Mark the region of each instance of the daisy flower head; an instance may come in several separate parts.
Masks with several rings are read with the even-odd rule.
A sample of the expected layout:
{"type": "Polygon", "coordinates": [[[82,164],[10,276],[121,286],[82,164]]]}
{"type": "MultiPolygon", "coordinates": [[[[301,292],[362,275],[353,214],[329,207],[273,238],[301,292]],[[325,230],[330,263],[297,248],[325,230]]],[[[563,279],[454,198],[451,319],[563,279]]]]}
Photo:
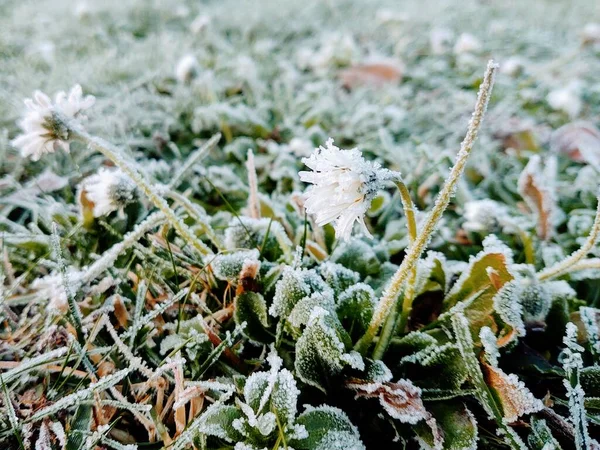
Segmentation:
{"type": "Polygon", "coordinates": [[[68,94],[63,91],[57,93],[54,102],[47,95],[40,91],[35,91],[33,97],[25,100],[26,110],[19,123],[22,133],[12,140],[12,145],[20,150],[23,157],[30,157],[34,162],[47,153],[52,153],[60,148],[69,153],[68,131],[64,123],[56,118],[56,113],[69,119],[82,118],[81,112],[91,107],[96,99],[92,96],[83,97],[81,85],[75,85],[68,94]]]}
{"type": "Polygon", "coordinates": [[[401,174],[383,168],[377,163],[365,160],[358,149],[344,150],[333,145],[333,139],[329,137],[325,147],[321,146],[314,151],[309,157],[303,159],[304,164],[313,170],[299,172],[300,180],[312,184],[304,194],[305,210],[314,217],[319,227],[329,223],[334,223],[336,237],[345,240],[350,238],[354,223],[358,222],[366,235],[372,237],[364,221],[364,217],[373,199],[385,181],[399,179],[401,174]]]}
{"type": "Polygon", "coordinates": [[[104,216],[121,209],[128,204],[134,201],[136,197],[136,186],[132,180],[119,169],[113,169],[101,168],[97,173],[86,178],[82,183],[82,189],[87,199],[93,203],[93,213],[94,217],[99,217],[104,216]]]}

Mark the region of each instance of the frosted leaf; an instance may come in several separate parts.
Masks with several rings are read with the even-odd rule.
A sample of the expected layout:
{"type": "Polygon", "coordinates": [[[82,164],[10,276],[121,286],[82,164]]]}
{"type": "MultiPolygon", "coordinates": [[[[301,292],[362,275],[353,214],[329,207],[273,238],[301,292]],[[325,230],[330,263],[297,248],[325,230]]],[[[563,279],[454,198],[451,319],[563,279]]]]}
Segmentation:
{"type": "Polygon", "coordinates": [[[600,357],[600,330],[598,324],[598,310],[594,308],[581,306],[580,313],[581,319],[586,331],[591,351],[594,356],[596,363],[600,357]]]}
{"type": "Polygon", "coordinates": [[[581,450],[593,448],[592,445],[596,445],[589,435],[587,414],[585,407],[585,394],[580,383],[580,373],[583,366],[583,362],[581,353],[584,349],[577,342],[578,329],[576,325],[569,321],[566,327],[566,333],[564,339],[564,343],[566,347],[563,352],[562,364],[567,376],[563,381],[566,391],[569,405],[570,417],[569,419],[573,426],[575,434],[575,442],[577,450],[581,450]]]}
{"type": "Polygon", "coordinates": [[[304,382],[325,391],[322,383],[323,379],[339,373],[346,364],[351,363],[355,366],[361,366],[360,356],[356,355],[345,354],[345,345],[341,338],[348,338],[342,335],[343,330],[336,329],[339,325],[331,314],[322,308],[317,307],[312,312],[305,330],[301,337],[296,341],[296,356],[295,365],[297,376],[304,382]]]}
{"type": "Polygon", "coordinates": [[[505,423],[512,423],[518,420],[521,416],[539,411],[544,409],[544,404],[532,394],[522,381],[521,382],[515,374],[507,374],[501,369],[497,367],[489,365],[484,365],[486,379],[491,388],[495,390],[502,406],[503,410],[505,423]]]}
{"type": "Polygon", "coordinates": [[[314,270],[300,269],[295,269],[288,266],[284,270],[280,280],[277,282],[272,304],[269,310],[270,314],[275,317],[286,318],[298,302],[305,297],[309,296],[312,292],[328,290],[329,288],[314,270]]]}
{"type": "Polygon", "coordinates": [[[525,325],[522,318],[523,310],[520,299],[520,295],[521,291],[520,286],[520,281],[513,280],[503,286],[493,298],[493,308],[503,321],[511,326],[516,332],[517,336],[524,336],[526,333],[525,325]]]}
{"type": "Polygon", "coordinates": [[[331,260],[353,271],[357,272],[363,277],[376,274],[379,271],[381,264],[373,248],[362,240],[354,238],[346,242],[339,244],[331,255],[331,260]]]}
{"type": "Polygon", "coordinates": [[[531,432],[528,438],[528,442],[531,447],[536,450],[560,450],[561,446],[552,435],[552,434],[545,420],[533,416],[531,419],[531,432]]]}
{"type": "Polygon", "coordinates": [[[360,326],[361,330],[365,330],[369,323],[373,314],[376,302],[375,298],[375,294],[370,286],[364,283],[357,283],[341,293],[338,299],[336,307],[336,311],[341,321],[347,320],[356,323],[360,326]]]}
{"type": "Polygon", "coordinates": [[[384,361],[377,360],[371,361],[367,364],[366,379],[371,382],[375,382],[384,383],[390,381],[392,378],[392,374],[390,370],[383,362],[384,361]]]}
{"type": "Polygon", "coordinates": [[[325,291],[324,293],[316,292],[309,296],[305,297],[298,302],[288,316],[289,323],[294,327],[299,328],[307,323],[313,310],[317,307],[320,307],[330,312],[334,312],[334,300],[331,292],[325,291]]]}
{"type": "Polygon", "coordinates": [[[278,221],[267,218],[257,219],[246,217],[236,217],[230,221],[225,233],[225,245],[228,250],[238,250],[242,248],[251,249],[264,246],[261,251],[262,256],[269,261],[275,261],[282,256],[285,252],[291,253],[292,243],[285,232],[284,228],[278,221]]]}
{"type": "Polygon", "coordinates": [[[345,362],[351,367],[358,370],[364,370],[365,366],[361,354],[355,351],[350,351],[349,353],[341,354],[340,360],[345,362]]]}
{"type": "Polygon", "coordinates": [[[256,248],[251,250],[247,250],[234,252],[217,256],[211,264],[215,277],[221,280],[232,282],[236,282],[242,269],[247,261],[258,261],[259,256],[259,252],[256,248]]]}
{"type": "Polygon", "coordinates": [[[421,389],[413,385],[409,380],[402,379],[394,383],[388,382],[384,383],[376,382],[371,383],[367,382],[354,382],[348,383],[348,387],[357,392],[355,398],[378,398],[382,406],[389,415],[403,423],[414,424],[429,418],[429,414],[426,410],[421,399],[421,389]]]}
{"type": "Polygon", "coordinates": [[[306,406],[306,411],[299,416],[297,422],[301,425],[305,427],[308,437],[291,442],[292,447],[315,450],[364,450],[365,448],[360,439],[358,431],[350,421],[345,413],[339,409],[326,405],[322,405],[317,407],[306,406]]]}
{"type": "Polygon", "coordinates": [[[35,445],[35,450],[52,450],[52,447],[50,439],[50,435],[48,427],[46,423],[42,423],[41,428],[40,426],[38,438],[35,445]]]}
{"type": "Polygon", "coordinates": [[[539,237],[543,240],[547,240],[553,236],[558,207],[556,200],[555,186],[556,178],[556,158],[547,158],[545,166],[542,165],[542,161],[539,155],[533,155],[521,174],[518,181],[518,191],[534,214],[537,216],[537,232],[539,237]]]}
{"type": "Polygon", "coordinates": [[[496,337],[492,330],[489,327],[485,326],[481,328],[479,336],[481,341],[484,348],[485,354],[487,359],[490,364],[494,366],[498,366],[498,361],[500,354],[497,344],[496,337]]]}
{"type": "Polygon", "coordinates": [[[359,282],[359,274],[341,265],[327,261],[318,266],[318,270],[320,275],[333,290],[336,295],[338,295],[345,290],[359,282]]]}

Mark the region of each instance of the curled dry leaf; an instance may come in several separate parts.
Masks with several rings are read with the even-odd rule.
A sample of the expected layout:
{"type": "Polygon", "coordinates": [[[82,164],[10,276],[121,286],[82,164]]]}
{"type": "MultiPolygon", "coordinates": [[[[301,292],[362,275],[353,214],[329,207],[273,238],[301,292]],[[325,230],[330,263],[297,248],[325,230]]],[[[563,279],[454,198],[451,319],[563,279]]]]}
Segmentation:
{"type": "Polygon", "coordinates": [[[378,398],[385,411],[393,418],[398,420],[403,423],[407,423],[413,425],[424,420],[431,429],[434,443],[434,448],[438,449],[443,447],[443,437],[435,419],[426,409],[421,398],[421,389],[417,387],[410,381],[406,379],[401,379],[397,382],[372,382],[365,380],[353,379],[347,383],[347,387],[356,391],[356,398],[378,398]]]}
{"type": "Polygon", "coordinates": [[[551,137],[550,144],[551,150],[560,154],[564,154],[574,161],[589,164],[600,169],[600,131],[590,122],[579,121],[567,124],[554,131],[551,137]]]}
{"type": "Polygon", "coordinates": [[[429,418],[430,414],[426,411],[421,398],[421,390],[415,386],[408,380],[402,379],[395,383],[389,382],[385,383],[354,379],[346,385],[347,387],[356,391],[356,398],[379,398],[381,404],[388,413],[394,418],[399,420],[404,423],[414,424],[422,420],[429,418]]]}
{"type": "Polygon", "coordinates": [[[370,85],[379,86],[388,83],[397,83],[401,81],[404,70],[403,66],[399,62],[381,61],[356,65],[342,71],[339,76],[344,87],[351,89],[361,85],[370,85]]]}
{"type": "Polygon", "coordinates": [[[518,186],[519,192],[529,207],[537,216],[537,232],[539,237],[543,240],[548,240],[552,235],[554,231],[553,223],[552,219],[556,208],[556,202],[554,194],[554,181],[556,177],[556,168],[555,159],[549,158],[545,168],[543,167],[541,159],[539,155],[533,155],[519,177],[518,186]]]}

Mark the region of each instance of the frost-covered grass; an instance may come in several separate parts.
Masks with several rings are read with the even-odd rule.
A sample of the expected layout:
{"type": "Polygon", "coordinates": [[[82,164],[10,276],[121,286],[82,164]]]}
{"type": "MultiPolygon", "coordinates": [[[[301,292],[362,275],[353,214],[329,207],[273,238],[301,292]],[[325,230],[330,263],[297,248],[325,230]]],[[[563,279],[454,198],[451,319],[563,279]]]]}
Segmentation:
{"type": "Polygon", "coordinates": [[[301,450],[402,448],[597,449],[600,432],[600,214],[597,209],[600,179],[600,11],[593,0],[568,2],[356,1],[133,1],[0,0],[0,449],[292,449],[301,450]],[[35,96],[40,117],[28,112],[27,139],[18,123],[26,112],[22,101],[38,89],[52,97],[35,96]],[[78,84],[70,98],[53,96],[78,84]]]}

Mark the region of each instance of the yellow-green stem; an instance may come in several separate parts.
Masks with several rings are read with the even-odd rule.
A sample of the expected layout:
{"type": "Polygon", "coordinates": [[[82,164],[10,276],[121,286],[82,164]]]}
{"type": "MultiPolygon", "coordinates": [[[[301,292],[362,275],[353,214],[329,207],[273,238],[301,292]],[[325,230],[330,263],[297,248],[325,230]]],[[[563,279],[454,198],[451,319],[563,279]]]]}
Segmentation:
{"type": "Polygon", "coordinates": [[[597,207],[596,214],[592,228],[588,237],[582,247],[571,255],[562,261],[557,263],[551,267],[545,269],[538,273],[538,279],[541,281],[553,278],[562,275],[586,256],[594,246],[596,243],[600,234],[600,194],[597,199],[597,207]]]}
{"type": "Polygon", "coordinates": [[[390,281],[379,302],[366,333],[357,343],[355,349],[363,354],[370,345],[383,322],[394,306],[402,286],[427,245],[452,197],[457,184],[463,172],[483,119],[491,94],[495,75],[498,65],[490,61],[480,87],[475,110],[469,124],[468,130],[465,138],[458,153],[456,162],[438,196],[433,209],[429,215],[421,231],[402,262],[399,268],[390,281]]]}
{"type": "MultiPolygon", "coordinates": [[[[404,212],[407,220],[408,240],[408,250],[413,244],[417,235],[417,228],[415,214],[415,207],[406,184],[401,179],[396,182],[400,194],[404,212]]],[[[398,324],[398,311],[396,307],[388,317],[382,331],[381,336],[376,345],[373,354],[374,359],[381,359],[388,347],[391,340],[395,334],[398,324]]],[[[403,323],[402,318],[407,321],[414,295],[414,285],[416,278],[416,263],[412,269],[410,278],[405,290],[405,294],[404,301],[400,323],[403,323]],[[405,313],[406,309],[409,312],[405,313]]]]}

